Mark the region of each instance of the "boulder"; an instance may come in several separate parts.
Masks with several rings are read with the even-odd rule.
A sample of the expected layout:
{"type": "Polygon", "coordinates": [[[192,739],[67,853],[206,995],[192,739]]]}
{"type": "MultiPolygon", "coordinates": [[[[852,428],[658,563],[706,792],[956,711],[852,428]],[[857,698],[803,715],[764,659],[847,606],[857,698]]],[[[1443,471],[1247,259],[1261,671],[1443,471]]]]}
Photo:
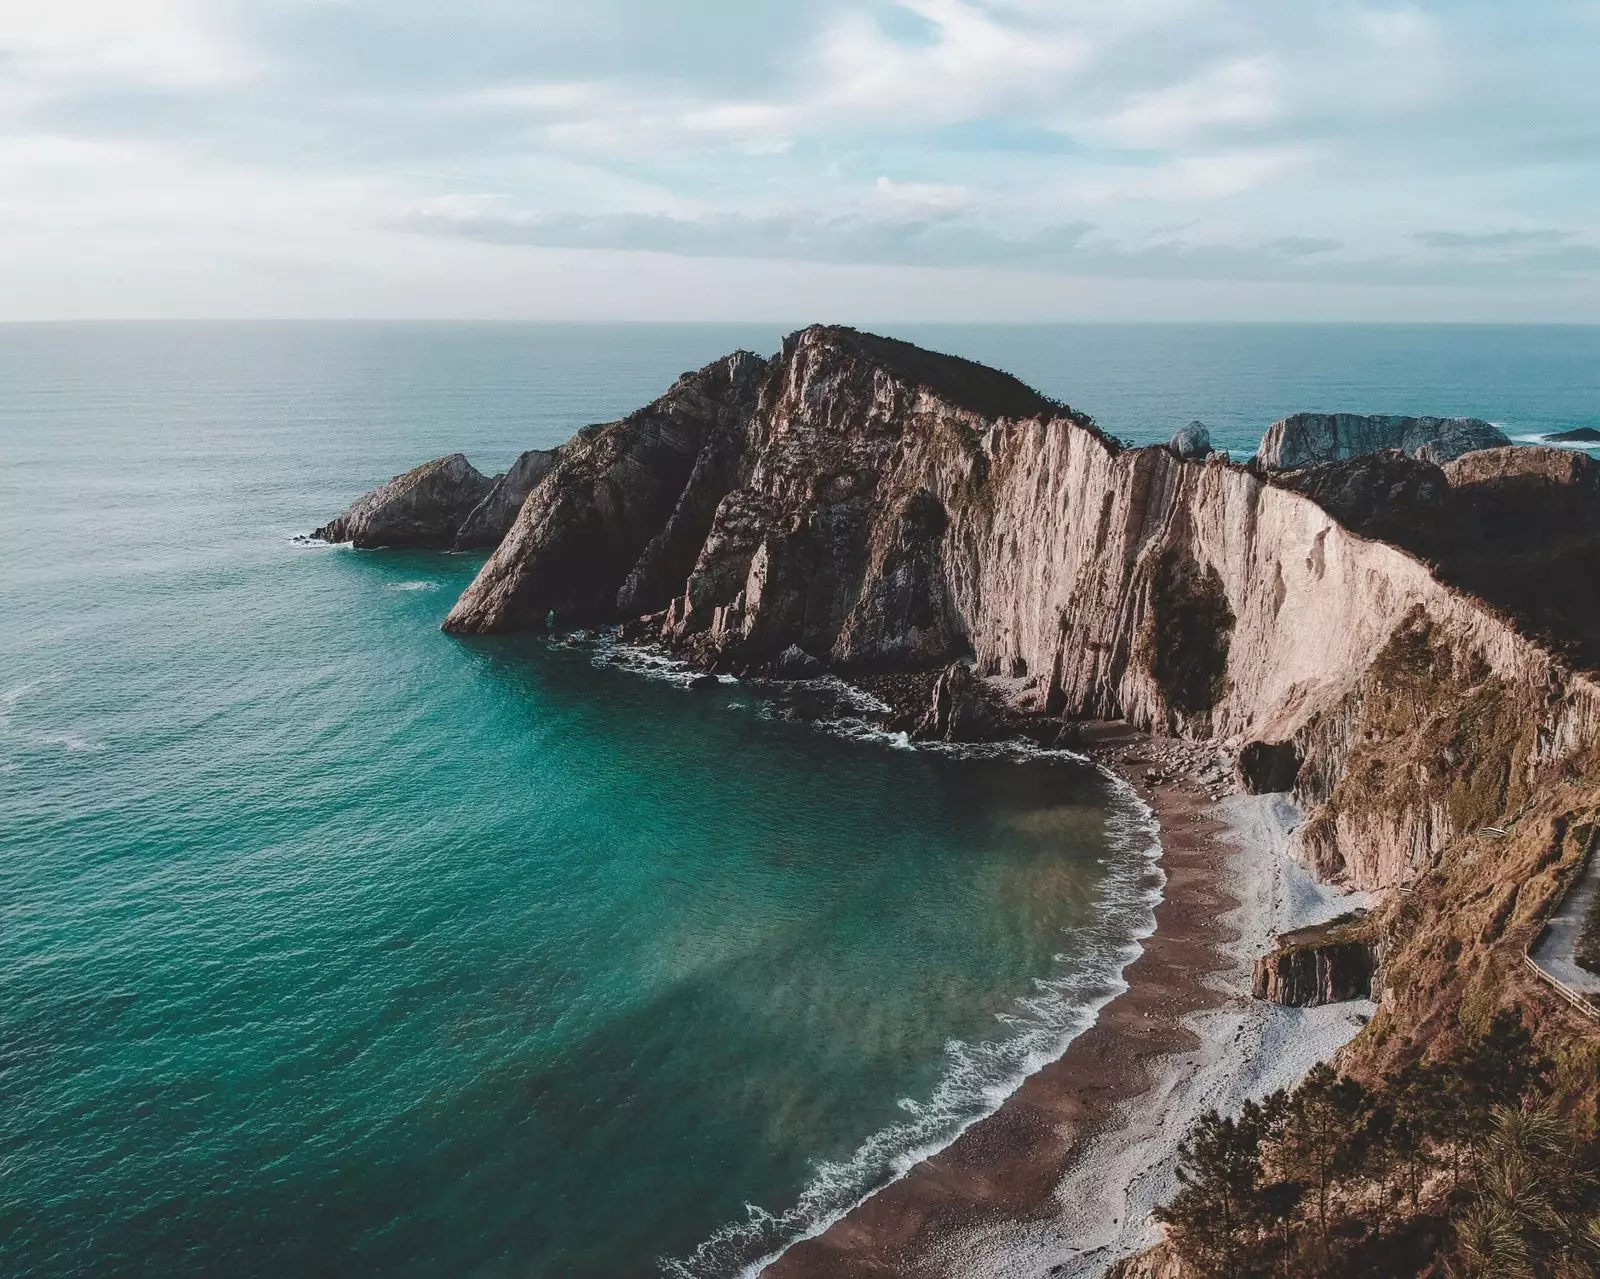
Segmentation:
{"type": "Polygon", "coordinates": [[[1299,413],[1274,423],[1266,432],[1256,454],[1256,462],[1266,470],[1287,470],[1350,458],[1387,449],[1395,449],[1414,457],[1440,465],[1473,450],[1508,446],[1511,442],[1503,432],[1481,419],[1341,414],[1299,413]]]}
{"type": "Polygon", "coordinates": [[[935,681],[928,708],[914,735],[922,739],[950,741],[981,741],[991,739],[1002,726],[1002,720],[989,701],[970,666],[958,662],[947,667],[935,681]]]}
{"type": "Polygon", "coordinates": [[[464,520],[489,492],[494,482],[477,471],[463,454],[455,453],[423,464],[364,495],[338,517],[314,532],[312,536],[333,543],[350,543],[361,548],[451,548],[464,520]]]}
{"type": "Polygon", "coordinates": [[[495,478],[492,488],[469,513],[457,531],[454,547],[458,550],[497,546],[509,530],[529,493],[555,465],[560,450],[534,450],[524,451],[505,473],[495,478]]]}
{"type": "Polygon", "coordinates": [[[1187,460],[1203,460],[1213,453],[1209,427],[1196,419],[1176,433],[1169,442],[1169,446],[1178,456],[1187,460]]]}

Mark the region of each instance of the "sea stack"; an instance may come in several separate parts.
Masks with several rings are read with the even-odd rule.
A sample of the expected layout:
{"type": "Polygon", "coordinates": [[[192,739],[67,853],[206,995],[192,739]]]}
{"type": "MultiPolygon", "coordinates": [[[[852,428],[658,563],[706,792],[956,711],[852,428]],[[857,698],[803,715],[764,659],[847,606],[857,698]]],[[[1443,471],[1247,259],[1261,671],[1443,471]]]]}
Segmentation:
{"type": "Polygon", "coordinates": [[[360,548],[450,548],[464,520],[489,493],[494,482],[477,471],[462,453],[454,453],[420,465],[361,497],[342,514],[314,532],[312,536],[328,542],[352,544],[360,548]]]}

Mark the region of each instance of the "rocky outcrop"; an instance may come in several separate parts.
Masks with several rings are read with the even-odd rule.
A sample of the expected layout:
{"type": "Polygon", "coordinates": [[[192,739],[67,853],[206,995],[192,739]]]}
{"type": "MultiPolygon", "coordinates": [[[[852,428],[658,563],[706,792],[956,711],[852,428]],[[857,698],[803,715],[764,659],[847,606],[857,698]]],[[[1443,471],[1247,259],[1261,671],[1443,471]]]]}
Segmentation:
{"type": "Polygon", "coordinates": [[[1300,413],[1274,423],[1265,434],[1255,457],[1260,466],[1270,470],[1294,469],[1391,449],[1440,464],[1473,450],[1506,446],[1512,443],[1504,433],[1481,419],[1300,413]]]}
{"type": "Polygon", "coordinates": [[[313,533],[313,537],[333,543],[351,543],[360,548],[447,548],[453,545],[463,521],[488,494],[495,483],[476,470],[463,454],[457,453],[425,463],[358,499],[341,515],[313,533]]]}
{"type": "Polygon", "coordinates": [[[1308,1007],[1371,998],[1378,963],[1377,949],[1366,936],[1362,921],[1339,921],[1333,924],[1307,929],[1280,937],[1278,948],[1256,960],[1252,982],[1253,996],[1258,999],[1286,1006],[1308,1007]]]}
{"type": "Polygon", "coordinates": [[[1547,434],[1542,437],[1545,441],[1553,443],[1567,443],[1600,444],[1600,430],[1589,427],[1581,427],[1569,430],[1547,434]]]}
{"type": "Polygon", "coordinates": [[[1201,461],[1213,453],[1209,427],[1202,422],[1195,420],[1174,434],[1169,443],[1169,448],[1182,459],[1201,461]]]}
{"type": "Polygon", "coordinates": [[[559,451],[534,449],[523,452],[505,473],[495,478],[491,489],[466,517],[457,530],[454,542],[455,549],[462,550],[497,546],[509,530],[528,495],[554,466],[559,451]]]}
{"type": "Polygon", "coordinates": [[[981,683],[966,663],[955,663],[940,674],[934,685],[928,709],[916,729],[916,736],[925,740],[962,741],[981,741],[993,737],[1002,724],[1002,716],[991,702],[981,683]]]}
{"type": "Polygon", "coordinates": [[[1265,476],[1215,457],[1188,462],[1166,447],[1124,450],[1081,415],[988,368],[849,330],[817,327],[791,336],[771,361],[740,353],[681,378],[663,399],[626,419],[579,432],[523,505],[511,530],[446,620],[449,630],[488,631],[621,620],[629,638],[654,637],[706,670],[770,673],[791,648],[856,679],[924,671],[933,685],[902,726],[931,737],[986,736],[1013,715],[1103,717],[1260,754],[1246,766],[1260,786],[1281,784],[1295,758],[1294,793],[1309,813],[1300,850],[1327,875],[1364,889],[1411,881],[1443,845],[1600,729],[1600,694],[1541,634],[1595,606],[1545,590],[1543,615],[1518,605],[1516,556],[1532,549],[1518,518],[1584,560],[1600,510],[1586,456],[1568,451],[1511,449],[1472,453],[1444,468],[1397,453],[1349,459],[1315,471],[1265,476]],[[1446,760],[1469,748],[1489,761],[1468,786],[1446,760]],[[998,711],[983,689],[1000,680],[1010,690],[998,711]]]}

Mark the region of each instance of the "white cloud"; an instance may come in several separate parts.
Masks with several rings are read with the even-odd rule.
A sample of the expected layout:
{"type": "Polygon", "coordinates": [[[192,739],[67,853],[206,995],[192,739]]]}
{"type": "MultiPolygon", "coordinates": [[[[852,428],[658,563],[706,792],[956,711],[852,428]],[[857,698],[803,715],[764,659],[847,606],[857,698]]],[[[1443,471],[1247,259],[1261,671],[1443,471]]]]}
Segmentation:
{"type": "Polygon", "coordinates": [[[15,280],[72,275],[87,296],[132,297],[131,256],[154,272],[245,280],[346,268],[448,287],[447,261],[587,264],[629,248],[681,255],[714,272],[716,250],[790,262],[895,263],[901,273],[955,260],[994,270],[1154,272],[1164,278],[1313,277],[1339,262],[1399,281],[1480,287],[1495,269],[1519,289],[1531,275],[1593,284],[1600,231],[1600,88],[1586,70],[1586,11],[1552,8],[1535,19],[1487,3],[1230,0],[836,0],[825,6],[675,4],[669,22],[651,0],[589,0],[585,6],[448,5],[445,0],[104,0],[0,1],[0,298],[15,280]],[[1494,239],[1529,227],[1562,233],[1544,244],[1494,239]],[[98,287],[84,263],[107,263],[98,287]]]}
{"type": "Polygon", "coordinates": [[[4,0],[0,5],[0,52],[11,61],[10,77],[35,81],[45,85],[69,83],[132,84],[189,87],[237,83],[254,71],[251,57],[224,33],[211,8],[197,0],[4,0]]]}

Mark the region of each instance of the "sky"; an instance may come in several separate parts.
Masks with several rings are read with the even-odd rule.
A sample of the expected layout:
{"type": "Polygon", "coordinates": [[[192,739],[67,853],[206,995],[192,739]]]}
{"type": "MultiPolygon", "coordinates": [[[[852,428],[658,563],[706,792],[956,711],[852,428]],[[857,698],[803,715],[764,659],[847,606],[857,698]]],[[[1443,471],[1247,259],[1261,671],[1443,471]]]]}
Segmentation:
{"type": "Polygon", "coordinates": [[[236,317],[853,320],[1600,320],[1600,0],[785,0],[0,0],[0,319],[236,317]]]}

